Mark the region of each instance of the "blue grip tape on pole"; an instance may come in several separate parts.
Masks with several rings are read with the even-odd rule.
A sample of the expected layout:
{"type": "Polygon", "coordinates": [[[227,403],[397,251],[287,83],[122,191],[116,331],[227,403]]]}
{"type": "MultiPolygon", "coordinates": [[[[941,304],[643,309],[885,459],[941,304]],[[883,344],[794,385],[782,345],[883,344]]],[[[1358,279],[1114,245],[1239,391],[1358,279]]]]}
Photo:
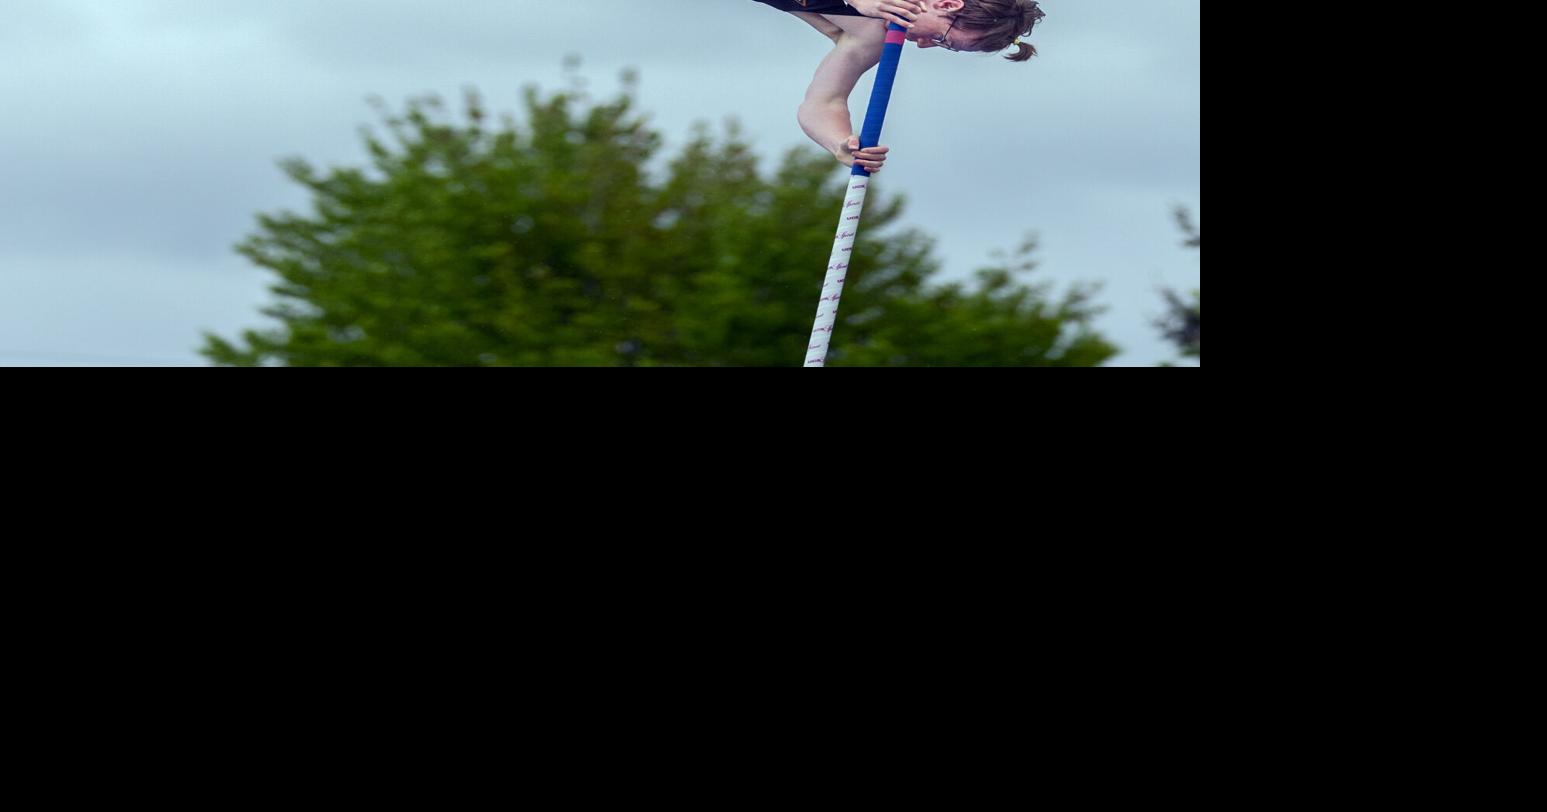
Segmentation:
{"type": "MultiPolygon", "coordinates": [[[[887,30],[887,39],[861,135],[861,149],[868,149],[879,145],[890,100],[906,38],[906,29],[895,23],[890,23],[887,30]]],[[[870,173],[856,163],[852,175],[869,177],[870,173]]]]}

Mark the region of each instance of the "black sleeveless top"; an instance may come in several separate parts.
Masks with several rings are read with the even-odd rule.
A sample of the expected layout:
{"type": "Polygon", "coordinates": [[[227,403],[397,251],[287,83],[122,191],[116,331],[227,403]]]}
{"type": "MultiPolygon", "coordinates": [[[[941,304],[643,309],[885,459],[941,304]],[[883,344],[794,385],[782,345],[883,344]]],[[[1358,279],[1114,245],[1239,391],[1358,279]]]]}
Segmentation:
{"type": "Polygon", "coordinates": [[[864,16],[854,9],[848,6],[841,0],[754,0],[783,11],[794,12],[803,12],[855,16],[864,16]]]}

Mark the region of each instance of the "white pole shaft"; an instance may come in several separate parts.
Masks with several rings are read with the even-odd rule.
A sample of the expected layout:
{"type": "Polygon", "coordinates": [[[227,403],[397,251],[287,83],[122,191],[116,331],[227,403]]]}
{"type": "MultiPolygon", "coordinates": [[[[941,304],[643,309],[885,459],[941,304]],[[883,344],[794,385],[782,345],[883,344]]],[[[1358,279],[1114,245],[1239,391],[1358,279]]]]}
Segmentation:
{"type": "Polygon", "coordinates": [[[853,174],[846,197],[819,305],[813,333],[809,343],[805,367],[821,367],[825,365],[851,263],[861,217],[871,177],[853,174]]]}

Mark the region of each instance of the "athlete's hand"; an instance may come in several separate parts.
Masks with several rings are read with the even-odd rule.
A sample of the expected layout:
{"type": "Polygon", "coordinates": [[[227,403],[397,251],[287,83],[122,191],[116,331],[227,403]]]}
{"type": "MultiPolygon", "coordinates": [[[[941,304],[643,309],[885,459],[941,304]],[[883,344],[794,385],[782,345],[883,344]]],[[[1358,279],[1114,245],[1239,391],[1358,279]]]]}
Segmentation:
{"type": "Polygon", "coordinates": [[[860,138],[856,135],[851,135],[848,140],[840,145],[836,155],[843,164],[851,167],[857,164],[872,174],[879,172],[887,159],[889,147],[879,146],[860,151],[860,138]]]}
{"type": "Polygon", "coordinates": [[[882,19],[899,24],[906,28],[911,28],[914,20],[925,11],[922,4],[911,0],[844,0],[847,4],[865,16],[882,19]]]}

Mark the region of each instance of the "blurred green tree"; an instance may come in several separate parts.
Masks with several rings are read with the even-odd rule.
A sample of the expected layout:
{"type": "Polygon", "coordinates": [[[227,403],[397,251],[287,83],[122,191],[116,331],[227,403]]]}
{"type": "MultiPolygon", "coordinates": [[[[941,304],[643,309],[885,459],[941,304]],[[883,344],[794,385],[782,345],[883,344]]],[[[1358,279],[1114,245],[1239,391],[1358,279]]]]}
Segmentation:
{"type": "MultiPolygon", "coordinates": [[[[1157,324],[1166,338],[1177,346],[1184,357],[1201,359],[1201,287],[1185,297],[1174,290],[1166,289],[1161,292],[1166,299],[1168,312],[1157,324]]],[[[1184,246],[1201,251],[1201,231],[1193,222],[1190,210],[1179,206],[1173,214],[1185,236],[1184,246]]]]}
{"type": "MultiPolygon", "coordinates": [[[[593,103],[579,90],[548,95],[526,89],[524,127],[508,117],[492,128],[480,99],[469,91],[461,121],[450,121],[439,99],[413,100],[400,115],[377,102],[385,131],[364,133],[373,169],[336,168],[324,174],[300,158],[283,162],[285,173],[312,194],[313,212],[260,215],[258,231],[237,249],[280,279],[271,289],[279,301],[262,311],[281,323],[279,329],[246,332],[234,342],[208,333],[202,352],[218,365],[382,366],[800,366],[812,323],[846,181],[825,152],[792,149],[772,178],[765,178],[734,122],[718,141],[702,125],[656,183],[646,168],[662,141],[634,109],[635,76],[625,73],[625,90],[613,102],[593,103]]],[[[939,268],[930,239],[915,229],[893,230],[906,201],[875,194],[868,206],[830,362],[837,365],[1095,366],[1117,352],[1091,328],[1094,289],[1081,286],[1056,297],[1047,285],[1023,286],[1016,278],[1033,270],[1031,240],[1001,266],[980,270],[971,284],[928,284],[939,268]]]]}

